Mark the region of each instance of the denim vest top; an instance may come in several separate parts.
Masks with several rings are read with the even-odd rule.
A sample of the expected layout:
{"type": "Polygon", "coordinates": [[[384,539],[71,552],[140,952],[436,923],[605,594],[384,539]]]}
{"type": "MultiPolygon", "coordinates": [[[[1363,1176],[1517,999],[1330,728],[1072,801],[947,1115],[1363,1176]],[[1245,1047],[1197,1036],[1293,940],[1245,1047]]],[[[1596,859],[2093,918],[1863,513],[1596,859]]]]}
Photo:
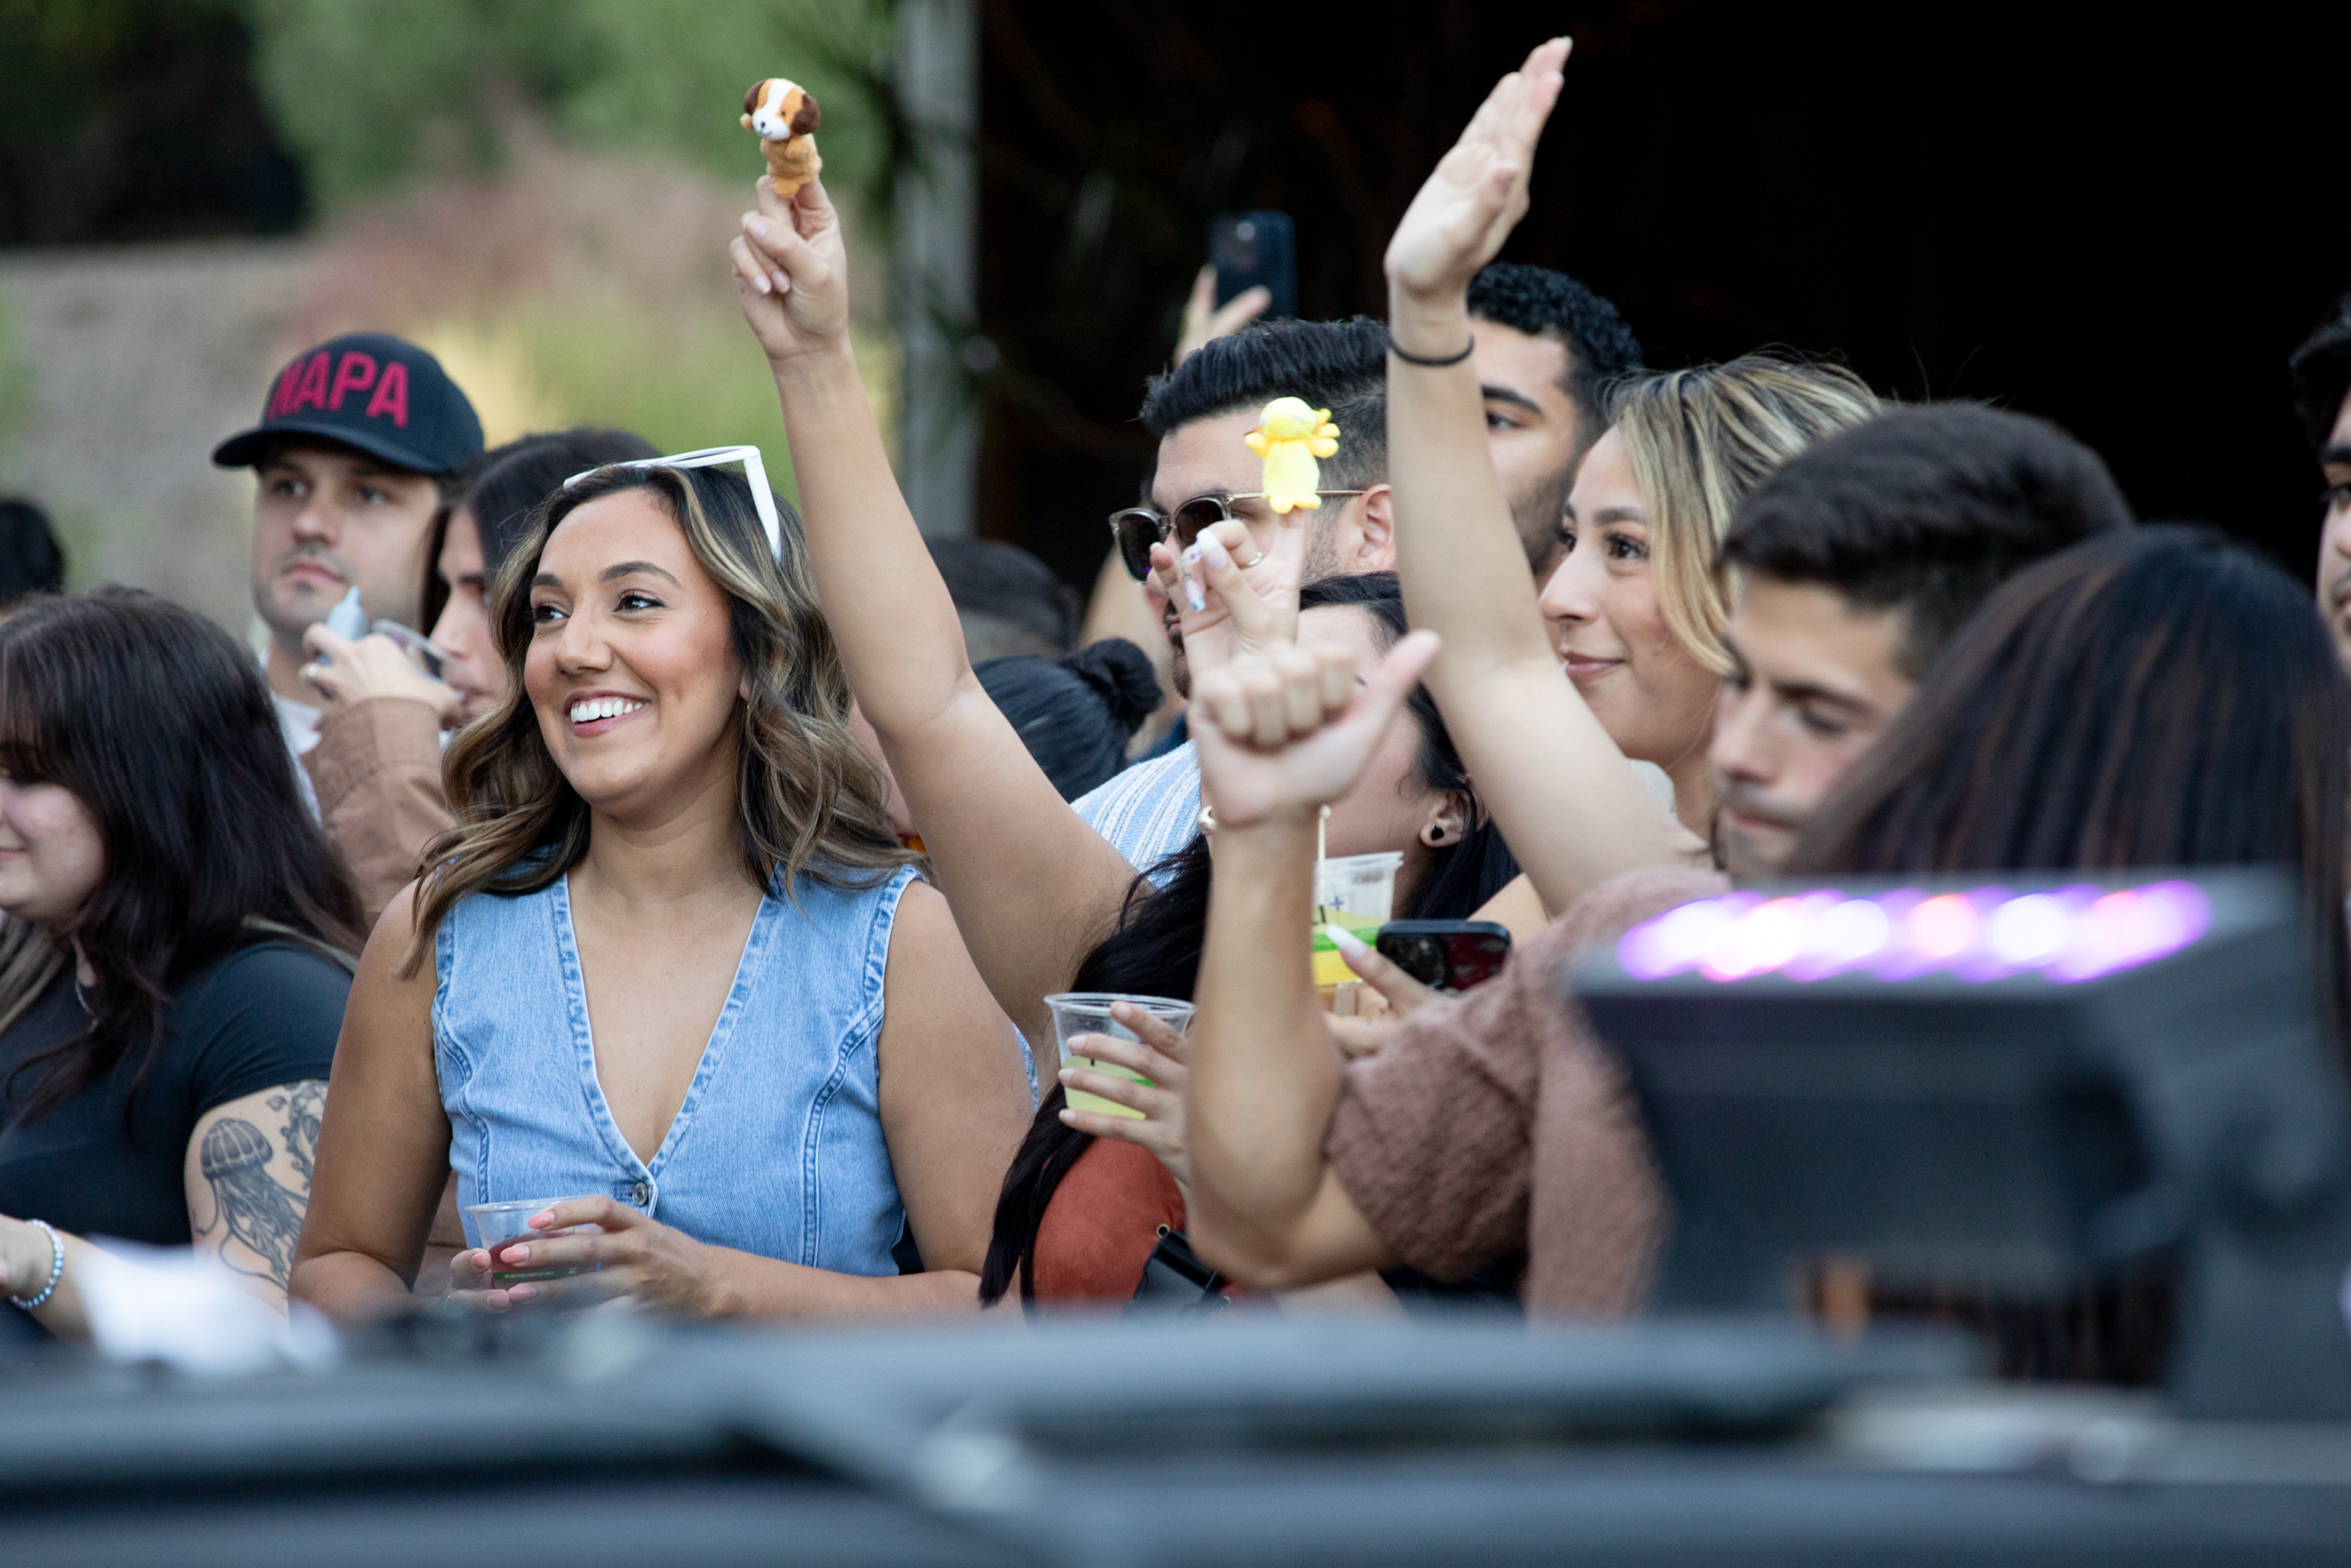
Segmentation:
{"type": "Polygon", "coordinates": [[[521,897],[476,893],[460,901],[441,922],[435,940],[434,1053],[460,1204],[608,1194],[702,1241],[828,1270],[870,1276],[892,1274],[904,1216],[880,1119],[877,1061],[889,941],[900,897],[914,873],[908,867],[870,889],[838,889],[799,879],[796,903],[784,897],[780,869],[754,920],[728,995],[674,1120],[651,1162],[639,1159],[617,1127],[600,1084],[566,878],[521,897]]]}

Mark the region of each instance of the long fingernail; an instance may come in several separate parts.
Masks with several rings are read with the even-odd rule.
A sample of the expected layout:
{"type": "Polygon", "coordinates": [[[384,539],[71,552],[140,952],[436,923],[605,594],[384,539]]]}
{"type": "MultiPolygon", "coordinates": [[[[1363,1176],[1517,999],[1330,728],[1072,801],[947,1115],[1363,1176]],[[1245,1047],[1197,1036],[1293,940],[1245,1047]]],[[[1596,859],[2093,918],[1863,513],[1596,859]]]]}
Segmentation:
{"type": "Polygon", "coordinates": [[[1354,934],[1333,923],[1324,926],[1325,933],[1346,958],[1353,960],[1365,956],[1370,950],[1354,934]]]}
{"type": "Polygon", "coordinates": [[[1204,558],[1211,568],[1220,570],[1230,564],[1230,558],[1225,548],[1213,535],[1204,536],[1195,552],[1204,558]]]}
{"type": "MultiPolygon", "coordinates": [[[[1206,607],[1205,591],[1196,577],[1188,570],[1180,576],[1187,604],[1196,612],[1204,612],[1206,607]]],[[[1183,559],[1187,567],[1196,570],[1199,565],[1200,547],[1195,546],[1186,549],[1183,559]]]]}

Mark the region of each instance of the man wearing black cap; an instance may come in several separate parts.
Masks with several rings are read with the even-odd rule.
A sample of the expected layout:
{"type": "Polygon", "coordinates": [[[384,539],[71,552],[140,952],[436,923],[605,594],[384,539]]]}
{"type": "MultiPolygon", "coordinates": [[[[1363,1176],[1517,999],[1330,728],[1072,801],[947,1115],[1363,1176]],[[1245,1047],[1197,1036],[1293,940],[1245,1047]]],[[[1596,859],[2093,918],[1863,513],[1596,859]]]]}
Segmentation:
{"type": "MultiPolygon", "coordinates": [[[[413,623],[422,580],[423,543],[435,509],[459,472],[484,451],[481,426],[470,402],[430,353],[384,333],[338,337],[295,356],[274,381],[260,423],[223,442],[212,455],[215,465],[256,470],[253,559],[253,602],[271,634],[265,666],[290,749],[298,757],[317,743],[318,695],[304,681],[304,635],[356,587],[365,616],[413,623]]],[[[297,768],[307,794],[308,773],[297,768]]]]}

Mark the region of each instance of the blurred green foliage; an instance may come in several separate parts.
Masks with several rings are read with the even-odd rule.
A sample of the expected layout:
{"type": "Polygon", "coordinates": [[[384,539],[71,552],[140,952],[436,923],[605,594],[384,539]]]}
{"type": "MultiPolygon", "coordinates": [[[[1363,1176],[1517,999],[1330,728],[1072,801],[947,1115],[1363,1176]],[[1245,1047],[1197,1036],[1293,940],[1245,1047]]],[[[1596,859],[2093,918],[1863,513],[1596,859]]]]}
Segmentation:
{"type": "Polygon", "coordinates": [[[758,168],[750,135],[737,122],[744,92],[758,78],[782,73],[808,87],[826,111],[821,138],[829,183],[880,214],[899,123],[891,82],[895,0],[242,0],[255,37],[255,75],[280,133],[304,162],[313,199],[325,211],[455,158],[483,166],[497,160],[508,120],[525,112],[597,147],[678,156],[732,180],[758,168]]]}

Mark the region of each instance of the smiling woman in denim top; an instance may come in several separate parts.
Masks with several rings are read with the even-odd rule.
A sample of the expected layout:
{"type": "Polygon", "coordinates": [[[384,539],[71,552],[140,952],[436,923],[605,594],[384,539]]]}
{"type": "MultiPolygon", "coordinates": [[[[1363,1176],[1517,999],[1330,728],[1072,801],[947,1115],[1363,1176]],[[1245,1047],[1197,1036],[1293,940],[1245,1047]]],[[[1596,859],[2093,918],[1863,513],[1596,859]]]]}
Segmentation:
{"type": "MultiPolygon", "coordinates": [[[[454,1169],[462,1202],[556,1199],[531,1229],[549,1234],[499,1250],[502,1273],[601,1266],[589,1277],[491,1292],[493,1303],[622,1291],[673,1313],[780,1316],[970,1307],[997,1184],[1029,1113],[1019,1042],[972,967],[941,897],[915,878],[886,821],[885,786],[848,729],[846,686],[802,568],[797,519],[787,509],[772,552],[746,481],[731,473],[648,465],[606,467],[550,497],[540,526],[501,571],[494,592],[496,637],[512,679],[507,697],[450,747],[445,774],[460,825],[429,852],[430,871],[388,908],[364,954],[339,1049],[294,1292],[346,1319],[395,1307],[409,1294],[441,1186],[454,1169]],[[914,1241],[929,1271],[901,1276],[893,1249],[914,1241]]],[[[460,1289],[483,1286],[491,1263],[480,1236],[453,1263],[460,1289]]]]}

